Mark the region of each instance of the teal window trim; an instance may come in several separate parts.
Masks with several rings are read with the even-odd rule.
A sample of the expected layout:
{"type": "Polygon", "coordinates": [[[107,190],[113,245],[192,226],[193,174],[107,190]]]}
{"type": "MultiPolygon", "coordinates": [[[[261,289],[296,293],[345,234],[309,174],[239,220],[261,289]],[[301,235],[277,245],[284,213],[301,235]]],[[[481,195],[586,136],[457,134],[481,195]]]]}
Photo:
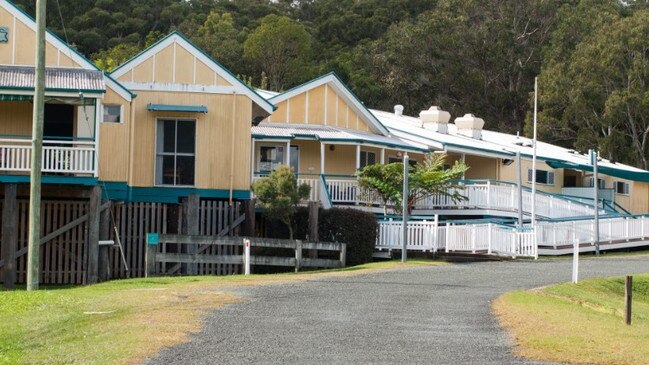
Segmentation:
{"type": "Polygon", "coordinates": [[[183,105],[161,104],[156,104],[150,103],[146,106],[148,111],[155,111],[178,112],[203,113],[208,113],[208,107],[201,105],[183,105]]]}

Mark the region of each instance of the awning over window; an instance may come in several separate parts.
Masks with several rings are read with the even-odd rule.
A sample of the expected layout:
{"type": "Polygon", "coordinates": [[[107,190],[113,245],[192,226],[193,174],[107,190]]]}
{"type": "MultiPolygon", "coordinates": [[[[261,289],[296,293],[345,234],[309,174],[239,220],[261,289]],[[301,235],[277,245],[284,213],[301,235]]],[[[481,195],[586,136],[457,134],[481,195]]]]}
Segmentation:
{"type": "MultiPolygon", "coordinates": [[[[634,181],[649,182],[649,172],[640,170],[636,171],[631,171],[627,169],[620,169],[599,165],[598,168],[598,173],[610,176],[634,181]]],[[[593,168],[591,165],[567,162],[563,161],[549,160],[545,162],[551,167],[556,169],[561,168],[579,170],[588,172],[592,172],[593,168]]]]}
{"type": "Polygon", "coordinates": [[[32,100],[33,97],[28,95],[18,95],[4,94],[0,94],[0,101],[27,101],[32,100]]]}
{"type": "Polygon", "coordinates": [[[179,112],[202,113],[207,113],[208,111],[207,107],[202,105],[198,106],[186,105],[181,105],[159,104],[155,104],[149,103],[147,106],[147,110],[152,111],[158,111],[179,112]]]}

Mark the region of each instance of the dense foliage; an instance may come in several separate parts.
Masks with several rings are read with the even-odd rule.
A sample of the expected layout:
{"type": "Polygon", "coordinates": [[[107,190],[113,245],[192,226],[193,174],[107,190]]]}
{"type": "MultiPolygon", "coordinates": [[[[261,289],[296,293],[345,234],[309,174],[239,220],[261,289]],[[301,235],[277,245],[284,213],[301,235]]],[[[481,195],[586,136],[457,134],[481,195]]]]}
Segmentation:
{"type": "MultiPolygon", "coordinates": [[[[472,112],[487,120],[487,128],[510,132],[530,132],[531,98],[534,77],[540,74],[540,132],[543,140],[581,150],[599,145],[606,157],[647,168],[649,163],[649,88],[647,84],[649,72],[649,6],[647,1],[619,0],[168,0],[104,0],[70,1],[48,1],[48,25],[57,33],[106,69],[111,69],[172,30],[179,30],[234,72],[256,86],[284,90],[325,72],[336,71],[369,107],[388,110],[396,103],[403,104],[411,116],[435,103],[456,116],[472,112]]],[[[35,0],[14,0],[32,14],[35,0]]]]}
{"type": "Polygon", "coordinates": [[[351,266],[356,265],[372,261],[372,255],[376,242],[376,238],[378,226],[375,216],[371,213],[365,212],[355,209],[332,208],[327,210],[321,210],[319,214],[319,235],[321,241],[346,243],[347,247],[346,256],[346,265],[351,266]]]}
{"type": "Polygon", "coordinates": [[[286,225],[289,231],[289,239],[293,239],[294,235],[294,226],[293,217],[297,209],[298,203],[308,197],[310,192],[310,186],[306,184],[298,184],[297,179],[289,166],[282,165],[270,173],[268,177],[254,182],[252,186],[253,191],[260,207],[264,209],[266,215],[271,218],[279,220],[286,225]]]}

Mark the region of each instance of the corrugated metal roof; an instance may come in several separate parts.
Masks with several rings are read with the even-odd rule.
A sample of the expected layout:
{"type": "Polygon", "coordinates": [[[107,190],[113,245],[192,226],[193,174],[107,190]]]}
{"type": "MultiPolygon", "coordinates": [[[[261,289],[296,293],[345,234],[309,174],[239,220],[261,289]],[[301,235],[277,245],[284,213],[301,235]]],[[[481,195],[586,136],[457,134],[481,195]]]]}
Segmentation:
{"type": "Polygon", "coordinates": [[[252,128],[252,137],[262,139],[312,139],[327,142],[354,142],[383,145],[384,146],[409,149],[414,150],[428,150],[425,145],[396,138],[382,136],[375,134],[349,130],[329,126],[294,124],[267,123],[263,122],[261,124],[252,128]]]}
{"type": "MultiPolygon", "coordinates": [[[[52,68],[48,67],[46,70],[46,90],[79,91],[105,91],[105,86],[102,72],[97,70],[91,70],[75,68],[52,68]]],[[[34,89],[35,68],[26,66],[12,66],[0,65],[0,89],[34,89]]]]}

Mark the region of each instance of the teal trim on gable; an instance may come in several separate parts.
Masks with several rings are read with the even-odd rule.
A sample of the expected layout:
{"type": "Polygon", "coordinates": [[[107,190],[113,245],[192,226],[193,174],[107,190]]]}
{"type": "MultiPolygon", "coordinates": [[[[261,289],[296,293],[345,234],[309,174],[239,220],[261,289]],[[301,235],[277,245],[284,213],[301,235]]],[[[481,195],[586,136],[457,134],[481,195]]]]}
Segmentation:
{"type": "MultiPolygon", "coordinates": [[[[633,181],[644,182],[649,182],[649,172],[643,171],[632,171],[617,169],[599,165],[598,168],[598,173],[605,175],[611,176],[633,181]]],[[[589,172],[593,171],[593,165],[573,163],[556,160],[547,160],[546,164],[553,168],[565,168],[585,171],[589,172]]]]}
{"type": "Polygon", "coordinates": [[[123,90],[130,94],[132,99],[137,97],[137,94],[132,92],[132,91],[127,88],[118,81],[111,76],[110,75],[110,74],[104,71],[104,76],[106,77],[116,84],[123,90]]]}
{"type": "MultiPolygon", "coordinates": [[[[43,175],[41,178],[43,184],[53,184],[76,185],[93,186],[98,185],[98,181],[96,177],[88,177],[66,176],[53,176],[43,175]]],[[[30,175],[0,175],[0,182],[5,183],[30,183],[30,175]]]]}
{"type": "MultiPolygon", "coordinates": [[[[130,187],[124,182],[100,182],[104,189],[104,194],[110,200],[116,201],[139,202],[164,203],[176,204],[180,202],[181,198],[189,196],[191,194],[198,194],[201,198],[222,199],[229,199],[229,190],[221,189],[176,188],[174,187],[130,187]]],[[[249,200],[251,196],[250,191],[244,190],[233,190],[233,199],[238,200],[249,200]]]]}

